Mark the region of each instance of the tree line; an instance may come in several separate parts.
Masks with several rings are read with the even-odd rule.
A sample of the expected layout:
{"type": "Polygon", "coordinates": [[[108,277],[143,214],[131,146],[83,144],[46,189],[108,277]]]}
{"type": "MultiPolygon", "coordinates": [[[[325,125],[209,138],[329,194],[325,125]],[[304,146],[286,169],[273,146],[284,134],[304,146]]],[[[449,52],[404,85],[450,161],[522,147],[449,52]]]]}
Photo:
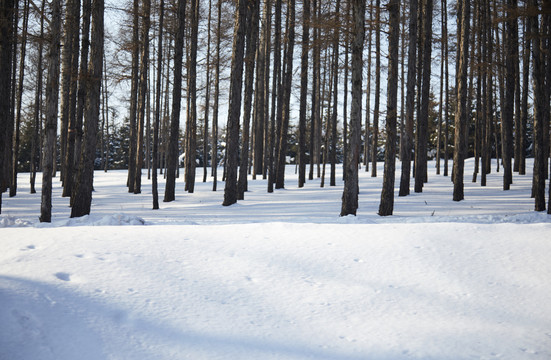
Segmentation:
{"type": "Polygon", "coordinates": [[[428,180],[427,161],[434,156],[437,174],[449,175],[449,162],[452,158],[453,201],[464,200],[465,158],[471,156],[476,160],[472,181],[485,186],[493,157],[503,172],[503,191],[511,189],[514,171],[525,176],[527,155],[534,158],[532,195],[536,211],[551,210],[545,201],[545,181],[549,178],[551,69],[551,0],[456,0],[411,0],[407,2],[371,0],[208,0],[130,0],[106,6],[103,0],[33,1],[0,0],[0,212],[2,192],[17,195],[17,171],[30,171],[31,192],[35,192],[36,173],[42,171],[41,221],[51,221],[52,180],[58,171],[64,197],[70,197],[72,218],[90,213],[94,170],[112,167],[114,157],[128,169],[127,191],[140,194],[144,168],[152,181],[153,209],[159,209],[158,175],[165,175],[164,203],[175,200],[175,185],[182,166],[185,190],[193,194],[198,165],[203,167],[203,182],[212,177],[213,191],[217,191],[218,165],[223,165],[224,207],[244,199],[249,175],[266,179],[268,193],[285,186],[285,168],[291,151],[298,170],[298,187],[318,177],[324,187],[327,171],[330,186],[336,186],[336,166],[342,162],[344,182],[341,215],[355,215],[358,207],[358,174],[361,169],[377,177],[377,161],[385,161],[379,215],[392,215],[395,192],[396,160],[402,162],[398,196],[421,191],[428,180]],[[123,107],[124,121],[116,122],[123,107]]]}

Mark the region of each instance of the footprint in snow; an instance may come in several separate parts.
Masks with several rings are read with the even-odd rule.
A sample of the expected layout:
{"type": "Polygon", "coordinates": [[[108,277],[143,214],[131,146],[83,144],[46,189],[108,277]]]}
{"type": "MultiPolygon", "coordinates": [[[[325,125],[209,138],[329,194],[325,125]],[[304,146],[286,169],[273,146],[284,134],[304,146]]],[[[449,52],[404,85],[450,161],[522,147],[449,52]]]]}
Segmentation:
{"type": "Polygon", "coordinates": [[[55,274],[54,274],[59,280],[66,281],[71,281],[71,277],[70,279],[71,274],[63,272],[59,272],[55,274]]]}

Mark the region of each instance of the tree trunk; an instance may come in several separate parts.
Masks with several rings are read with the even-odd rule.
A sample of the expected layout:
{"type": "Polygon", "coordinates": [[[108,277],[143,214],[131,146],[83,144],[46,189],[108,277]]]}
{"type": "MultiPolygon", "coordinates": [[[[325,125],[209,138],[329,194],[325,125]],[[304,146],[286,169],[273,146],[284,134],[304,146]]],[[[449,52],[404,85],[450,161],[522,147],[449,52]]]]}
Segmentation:
{"type": "Polygon", "coordinates": [[[220,54],[221,32],[221,14],[222,0],[218,0],[217,9],[218,18],[217,25],[216,55],[215,72],[215,88],[213,112],[212,139],[212,163],[213,191],[217,191],[217,179],[218,157],[218,115],[220,91],[219,92],[220,78],[220,54]]]}
{"type": "Polygon", "coordinates": [[[458,104],[455,117],[455,133],[454,148],[453,177],[454,186],[453,197],[453,201],[460,201],[464,199],[464,163],[466,150],[464,141],[467,119],[467,81],[468,59],[470,28],[470,0],[462,0],[460,47],[459,52],[460,56],[459,61],[458,86],[457,91],[458,98],[456,103],[458,104]]]}
{"type": "Polygon", "coordinates": [[[244,200],[244,194],[247,190],[247,177],[249,161],[250,131],[250,123],[252,106],[255,64],[255,57],[257,45],[258,33],[259,9],[259,2],[256,1],[248,4],[248,23],[246,36],[245,73],[244,108],[243,123],[241,154],[241,160],[239,169],[238,190],[238,200],[244,200]]]}
{"type": "Polygon", "coordinates": [[[512,159],[514,150],[513,143],[514,100],[515,98],[515,63],[516,59],[514,58],[515,48],[518,48],[517,34],[515,34],[516,26],[516,16],[517,0],[507,0],[507,20],[505,23],[504,45],[505,63],[505,101],[502,105],[503,112],[502,119],[502,140],[503,178],[503,190],[509,190],[512,183],[512,159]]]}
{"type": "Polygon", "coordinates": [[[10,124],[13,120],[10,110],[11,88],[13,85],[11,78],[14,52],[14,16],[16,3],[12,0],[0,0],[0,82],[3,86],[0,86],[0,212],[1,214],[2,194],[7,188],[9,181],[9,155],[11,139],[10,124]]]}
{"type": "Polygon", "coordinates": [[[414,191],[417,193],[422,192],[423,186],[426,181],[427,165],[428,124],[430,93],[431,60],[432,40],[432,26],[433,0],[425,0],[423,8],[423,43],[422,52],[423,56],[422,63],[422,76],[421,99],[419,117],[417,123],[418,140],[417,149],[415,155],[415,186],[414,191]]]}
{"type": "Polygon", "coordinates": [[[413,136],[414,120],[415,98],[416,71],[417,41],[417,26],[418,0],[410,0],[409,36],[408,55],[408,70],[406,90],[406,129],[404,133],[405,137],[402,143],[404,147],[403,153],[399,196],[406,196],[410,194],[411,165],[411,161],[413,146],[413,136]]]}
{"type": "Polygon", "coordinates": [[[207,48],[206,71],[205,110],[204,117],[203,140],[203,182],[207,181],[208,152],[209,128],[210,98],[210,88],[211,90],[210,81],[211,59],[210,55],[211,51],[211,27],[212,5],[212,0],[209,0],[208,14],[207,25],[207,48]]]}
{"type": "MultiPolygon", "coordinates": [[[[301,64],[301,71],[300,75],[301,81],[300,104],[299,115],[299,171],[298,186],[299,188],[304,186],[306,178],[306,153],[307,149],[306,142],[306,118],[307,106],[308,84],[308,64],[309,42],[309,24],[311,20],[310,17],[310,0],[304,0],[303,7],[303,23],[301,64]]],[[[309,156],[313,156],[311,152],[309,156]]]]}
{"type": "MultiPolygon", "coordinates": [[[[545,156],[544,133],[544,116],[546,98],[545,79],[545,63],[542,55],[539,22],[537,14],[530,13],[529,18],[531,31],[530,36],[532,39],[533,75],[534,93],[534,160],[533,187],[532,191],[535,201],[535,211],[543,211],[546,209],[545,198],[545,171],[544,162],[548,160],[545,156]]],[[[529,4],[534,12],[538,7],[538,0],[530,0],[529,4]]]]}
{"type": "Polygon", "coordinates": [[[269,147],[268,170],[268,187],[267,192],[269,193],[273,192],[273,188],[275,181],[275,154],[276,118],[280,100],[276,103],[277,100],[282,98],[281,93],[281,23],[281,0],[276,0],[275,7],[275,25],[274,44],[273,67],[272,90],[270,125],[269,147]]]}
{"type": "Polygon", "coordinates": [[[226,178],[223,206],[229,206],[236,203],[238,198],[237,179],[238,158],[239,146],[239,123],[241,108],[241,100],[243,69],[243,65],[245,42],[245,37],[247,10],[247,2],[244,0],[238,0],[235,18],[231,70],[229,107],[227,129],[227,155],[226,178]]]}
{"type": "Polygon", "coordinates": [[[283,99],[282,118],[279,136],[279,141],[276,176],[276,189],[284,188],[285,169],[287,150],[287,143],[290,112],[290,103],[293,67],[293,58],[295,35],[295,0],[289,0],[287,9],[288,25],[286,32],[284,41],[286,45],[285,52],[284,66],[283,83],[283,99]]]}
{"type": "Polygon", "coordinates": [[[170,126],[170,135],[167,154],[166,182],[165,189],[164,202],[170,202],[175,200],[175,184],[176,174],[178,166],[178,153],[179,124],[181,101],[182,71],[183,44],[185,31],[186,1],[178,1],[177,16],[177,31],[174,46],[174,72],[171,121],[170,126]]]}
{"type": "Polygon", "coordinates": [[[380,37],[381,31],[380,4],[380,0],[376,0],[375,11],[375,21],[377,28],[375,32],[376,53],[375,66],[376,70],[375,77],[375,88],[374,111],[372,136],[371,153],[372,166],[371,173],[371,177],[376,177],[377,175],[378,140],[379,128],[379,118],[380,96],[380,84],[381,62],[381,52],[380,37]]]}
{"type": "Polygon", "coordinates": [[[68,176],[65,181],[64,185],[71,188],[71,205],[75,201],[73,192],[75,187],[76,173],[78,170],[82,146],[83,132],[83,121],[86,96],[86,83],[85,79],[89,76],[87,67],[88,61],[90,42],[91,3],[91,0],[84,0],[82,5],[83,9],[82,38],[81,51],[78,71],[79,75],[78,87],[76,97],[76,115],[74,119],[70,117],[67,157],[67,167],[66,172],[68,176]]]}
{"type": "Polygon", "coordinates": [[[97,138],[97,130],[99,117],[100,101],[100,94],[103,62],[104,28],[104,0],[93,0],[92,5],[92,18],[90,60],[88,72],[90,76],[86,79],[87,97],[85,119],[85,134],[83,147],[75,192],[75,198],[71,213],[71,217],[79,217],[89,214],[92,200],[94,166],[97,138]]]}
{"type": "Polygon", "coordinates": [[[48,74],[46,92],[46,112],[45,135],[43,150],[43,171],[40,222],[51,222],[52,194],[52,180],[55,158],[56,138],[57,132],[59,88],[59,79],[60,71],[59,67],[60,57],[61,21],[61,0],[53,0],[51,6],[50,37],[50,47],[48,55],[48,74]]]}
{"type": "Polygon", "coordinates": [[[134,182],[133,193],[137,194],[141,193],[141,183],[142,169],[144,166],[144,156],[145,144],[144,140],[145,124],[146,110],[147,106],[148,80],[149,58],[149,36],[150,24],[151,0],[143,0],[142,5],[142,15],[141,38],[140,46],[141,50],[139,87],[138,92],[138,112],[136,152],[134,182]]]}
{"type": "Polygon", "coordinates": [[[389,17],[389,67],[387,101],[386,132],[385,161],[384,168],[383,187],[381,195],[381,200],[378,215],[383,216],[392,215],[393,211],[394,197],[395,170],[396,140],[397,108],[398,78],[398,57],[399,39],[400,17],[400,4],[398,0],[390,0],[388,5],[389,17]]]}
{"type": "Polygon", "coordinates": [[[352,86],[351,93],[352,101],[351,105],[350,122],[349,147],[344,187],[342,199],[341,216],[356,215],[358,207],[358,195],[359,191],[358,180],[358,169],[361,151],[361,135],[362,79],[363,61],[362,57],[364,45],[365,0],[353,0],[352,6],[353,12],[353,27],[352,31],[353,37],[352,47],[351,51],[352,55],[351,75],[352,86]]]}
{"type": "Polygon", "coordinates": [[[522,86],[521,109],[521,117],[519,134],[520,136],[520,144],[519,175],[526,175],[526,132],[528,121],[528,99],[529,89],[530,63],[531,41],[528,37],[531,32],[530,27],[530,21],[526,20],[525,21],[523,48],[523,73],[522,86]]]}
{"type": "Polygon", "coordinates": [[[337,0],[335,7],[335,24],[336,28],[334,32],[333,47],[334,47],[333,54],[333,65],[334,69],[333,74],[333,109],[330,121],[331,136],[330,161],[331,165],[330,186],[336,186],[336,156],[337,134],[337,125],[338,103],[339,61],[339,35],[340,21],[339,14],[341,10],[340,7],[340,0],[337,0]]]}
{"type": "Polygon", "coordinates": [[[189,113],[190,115],[188,119],[186,128],[187,136],[186,135],[187,142],[185,158],[185,175],[186,179],[185,188],[190,193],[194,192],[196,172],[197,122],[197,90],[196,86],[197,70],[197,44],[200,7],[199,0],[191,0],[191,17],[190,19],[191,33],[188,82],[189,86],[188,94],[190,102],[189,113]]]}
{"type": "Polygon", "coordinates": [[[158,182],[157,177],[159,157],[158,158],[159,138],[160,117],[161,107],[161,96],[162,74],[163,59],[162,54],[163,50],[164,10],[164,0],[160,0],[159,9],[159,24],[157,50],[157,69],[155,109],[154,121],[152,159],[152,186],[153,210],[159,209],[158,190],[158,182]]]}
{"type": "Polygon", "coordinates": [[[310,159],[309,180],[313,180],[314,176],[314,168],[317,168],[317,177],[320,178],[319,165],[320,161],[321,139],[321,128],[320,105],[320,45],[318,39],[319,35],[318,0],[312,0],[312,17],[314,22],[312,44],[313,49],[312,53],[312,84],[311,107],[311,125],[310,148],[310,159]]]}
{"type": "Polygon", "coordinates": [[[130,138],[128,168],[128,191],[133,194],[134,191],[136,170],[137,144],[137,116],[139,80],[139,56],[140,52],[139,39],[139,0],[133,0],[133,25],[132,48],[131,86],[130,95],[129,132],[130,138]]]}
{"type": "MultiPolygon", "coordinates": [[[[39,156],[40,138],[39,136],[41,127],[41,111],[42,83],[43,76],[37,76],[37,82],[35,91],[35,95],[33,107],[34,107],[33,124],[33,132],[31,150],[30,175],[30,193],[32,194],[36,193],[35,185],[36,177],[36,173],[38,170],[40,162],[39,156]]],[[[38,49],[37,74],[42,74],[43,50],[43,42],[39,42],[38,49]]],[[[44,17],[40,16],[40,38],[44,38],[44,17]]],[[[43,1],[41,7],[41,13],[44,13],[45,5],[46,1],[43,1]]]]}

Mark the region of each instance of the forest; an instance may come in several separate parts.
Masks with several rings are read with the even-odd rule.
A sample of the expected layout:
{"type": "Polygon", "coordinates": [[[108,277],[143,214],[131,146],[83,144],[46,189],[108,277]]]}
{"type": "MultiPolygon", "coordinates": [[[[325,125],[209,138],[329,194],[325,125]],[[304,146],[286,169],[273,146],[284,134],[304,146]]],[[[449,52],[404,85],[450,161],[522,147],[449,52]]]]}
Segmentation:
{"type": "Polygon", "coordinates": [[[485,187],[487,174],[502,171],[504,192],[514,186],[513,175],[526,176],[526,158],[533,158],[532,196],[535,210],[551,212],[551,188],[546,205],[546,182],[549,178],[551,94],[551,0],[456,0],[410,0],[405,2],[372,0],[202,0],[64,0],[0,0],[0,214],[3,196],[16,197],[18,173],[29,172],[31,194],[36,192],[35,177],[42,175],[40,222],[51,222],[53,181],[61,181],[64,197],[70,197],[71,218],[90,214],[95,170],[128,169],[127,192],[141,194],[143,176],[152,180],[152,209],[159,209],[158,179],[166,182],[161,202],[175,201],[177,180],[184,184],[185,192],[194,193],[197,175],[212,183],[213,192],[222,180],[224,196],[222,205],[229,206],[245,198],[249,180],[267,179],[267,192],[285,188],[285,165],[296,165],[299,188],[312,179],[321,179],[321,186],[336,186],[337,166],[342,166],[344,185],[340,216],[357,215],[360,170],[383,178],[378,215],[392,215],[395,197],[421,192],[428,180],[428,160],[436,160],[436,175],[451,177],[454,201],[464,200],[464,181],[473,181],[485,187]],[[466,175],[464,165],[466,158],[475,158],[474,173],[466,175]],[[377,174],[377,162],[384,162],[384,174],[377,174]]]}

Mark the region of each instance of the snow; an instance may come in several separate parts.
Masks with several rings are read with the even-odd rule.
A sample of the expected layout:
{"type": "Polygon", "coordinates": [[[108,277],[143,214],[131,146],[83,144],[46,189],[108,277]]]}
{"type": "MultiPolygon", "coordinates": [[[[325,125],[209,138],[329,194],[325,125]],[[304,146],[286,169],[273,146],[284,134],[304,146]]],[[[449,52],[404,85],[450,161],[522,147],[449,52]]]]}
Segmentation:
{"type": "MultiPolygon", "coordinates": [[[[52,224],[39,224],[40,194],[28,194],[27,174],[21,174],[17,198],[4,197],[0,226],[0,360],[197,359],[319,359],[324,360],[391,359],[551,359],[551,236],[551,215],[533,212],[533,201],[530,197],[531,176],[515,176],[511,191],[501,191],[501,174],[490,173],[487,188],[465,181],[465,201],[453,203],[451,178],[434,174],[433,164],[423,193],[395,199],[395,216],[382,218],[377,215],[382,177],[372,178],[361,169],[359,216],[339,217],[342,186],[340,173],[337,187],[319,188],[319,179],[309,181],[303,189],[297,188],[294,167],[288,166],[286,189],[266,194],[266,180],[251,181],[244,200],[231,207],[222,207],[223,183],[218,182],[218,191],[213,193],[211,180],[203,185],[198,175],[195,194],[184,194],[182,184],[177,182],[177,201],[161,204],[161,210],[151,211],[151,188],[144,175],[143,194],[127,194],[125,171],[96,172],[92,215],[69,220],[68,199],[60,197],[59,182],[55,182],[52,224]]],[[[466,175],[474,162],[468,160],[466,175]]]]}

